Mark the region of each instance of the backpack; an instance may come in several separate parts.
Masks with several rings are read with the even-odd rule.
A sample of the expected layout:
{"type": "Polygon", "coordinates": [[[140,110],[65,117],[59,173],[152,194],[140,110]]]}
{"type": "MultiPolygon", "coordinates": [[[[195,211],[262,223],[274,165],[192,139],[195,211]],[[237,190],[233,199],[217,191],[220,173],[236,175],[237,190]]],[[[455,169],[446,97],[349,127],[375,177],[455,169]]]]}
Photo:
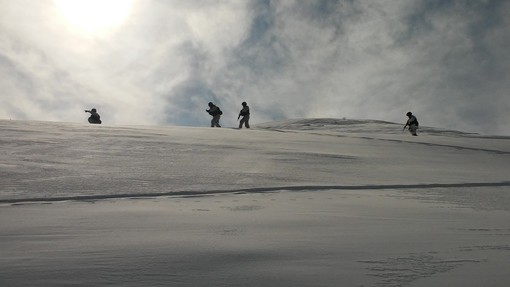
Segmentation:
{"type": "Polygon", "coordinates": [[[418,128],[419,124],[417,119],[414,115],[414,120],[409,124],[413,124],[417,126],[418,128]]]}

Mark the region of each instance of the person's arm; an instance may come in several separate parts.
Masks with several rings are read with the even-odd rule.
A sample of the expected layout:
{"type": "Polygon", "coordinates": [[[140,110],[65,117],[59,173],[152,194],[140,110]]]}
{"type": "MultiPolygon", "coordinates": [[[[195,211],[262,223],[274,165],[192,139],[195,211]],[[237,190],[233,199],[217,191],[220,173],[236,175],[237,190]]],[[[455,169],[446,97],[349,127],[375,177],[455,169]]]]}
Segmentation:
{"type": "Polygon", "coordinates": [[[249,114],[249,108],[245,107],[243,107],[239,114],[238,120],[240,116],[244,116],[243,117],[249,114]]]}

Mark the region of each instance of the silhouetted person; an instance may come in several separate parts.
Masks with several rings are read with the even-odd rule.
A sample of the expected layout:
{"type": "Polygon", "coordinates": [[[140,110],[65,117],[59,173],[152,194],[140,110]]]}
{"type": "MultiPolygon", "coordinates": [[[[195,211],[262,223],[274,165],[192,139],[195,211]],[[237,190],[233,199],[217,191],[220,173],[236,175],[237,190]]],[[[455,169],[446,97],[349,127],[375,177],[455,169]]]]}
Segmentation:
{"type": "Polygon", "coordinates": [[[208,103],[209,109],[207,110],[206,111],[213,117],[211,121],[211,127],[221,127],[219,123],[220,118],[222,114],[222,112],[219,107],[218,107],[211,102],[208,103]]]}
{"type": "Polygon", "coordinates": [[[409,112],[405,115],[409,118],[408,119],[404,127],[404,130],[408,125],[410,133],[414,136],[417,136],[417,131],[419,124],[417,118],[410,112],[409,112]]]}
{"type": "Polygon", "coordinates": [[[85,112],[87,112],[91,114],[91,115],[88,119],[89,123],[94,124],[101,124],[100,116],[95,108],[94,108],[90,110],[85,110],[85,112]]]}
{"type": "Polygon", "coordinates": [[[244,124],[246,128],[250,128],[249,123],[250,116],[250,112],[249,107],[246,102],[243,102],[242,104],[243,108],[241,110],[239,114],[238,119],[238,121],[241,116],[243,117],[240,121],[239,125],[239,129],[241,129],[243,125],[244,124]]]}

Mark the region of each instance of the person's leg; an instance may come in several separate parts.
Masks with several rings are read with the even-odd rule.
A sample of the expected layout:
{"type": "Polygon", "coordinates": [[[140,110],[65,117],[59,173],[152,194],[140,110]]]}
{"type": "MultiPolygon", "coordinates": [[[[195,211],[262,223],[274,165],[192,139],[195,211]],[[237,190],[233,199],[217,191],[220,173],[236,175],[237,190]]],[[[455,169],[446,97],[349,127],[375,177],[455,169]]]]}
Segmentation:
{"type": "Polygon", "coordinates": [[[239,129],[241,129],[243,125],[246,125],[246,117],[243,117],[240,121],[239,125],[239,129]]]}
{"type": "Polygon", "coordinates": [[[245,120],[244,123],[246,128],[250,128],[249,121],[250,117],[249,115],[243,118],[245,120]]]}
{"type": "Polygon", "coordinates": [[[219,123],[220,117],[220,115],[217,115],[213,117],[214,122],[214,126],[217,127],[221,127],[219,123]]]}
{"type": "Polygon", "coordinates": [[[417,136],[417,126],[415,125],[411,125],[409,129],[411,133],[413,136],[417,136]]]}

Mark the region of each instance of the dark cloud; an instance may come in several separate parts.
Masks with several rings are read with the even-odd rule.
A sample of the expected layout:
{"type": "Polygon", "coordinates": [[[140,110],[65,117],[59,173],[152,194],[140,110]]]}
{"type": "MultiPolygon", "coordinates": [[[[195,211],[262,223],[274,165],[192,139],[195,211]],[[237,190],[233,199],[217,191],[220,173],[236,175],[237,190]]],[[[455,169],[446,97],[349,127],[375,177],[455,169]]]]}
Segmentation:
{"type": "Polygon", "coordinates": [[[183,83],[182,83],[172,91],[172,96],[168,98],[167,105],[165,109],[166,115],[165,122],[173,123],[177,125],[190,126],[203,126],[208,115],[205,111],[208,107],[207,104],[209,101],[214,103],[219,104],[219,100],[212,90],[210,90],[206,84],[200,82],[200,80],[195,80],[191,79],[183,83]]]}

